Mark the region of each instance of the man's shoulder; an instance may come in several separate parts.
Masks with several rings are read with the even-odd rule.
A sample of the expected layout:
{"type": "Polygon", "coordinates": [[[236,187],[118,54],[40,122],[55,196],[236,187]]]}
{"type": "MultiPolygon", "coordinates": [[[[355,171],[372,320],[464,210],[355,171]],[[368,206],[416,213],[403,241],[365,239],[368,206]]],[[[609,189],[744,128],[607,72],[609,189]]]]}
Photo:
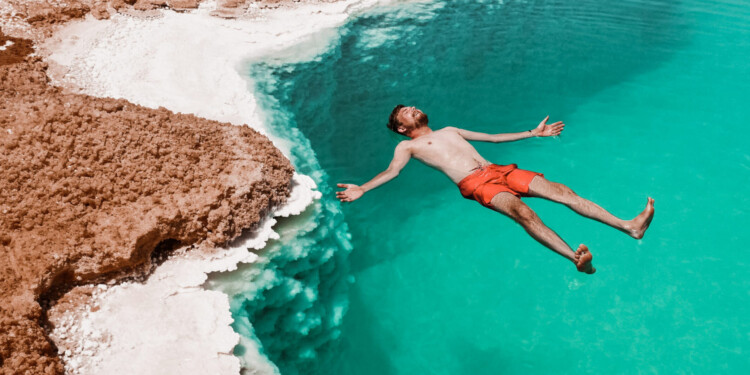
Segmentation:
{"type": "Polygon", "coordinates": [[[399,151],[410,151],[413,145],[413,140],[401,140],[396,146],[396,150],[399,151]]]}

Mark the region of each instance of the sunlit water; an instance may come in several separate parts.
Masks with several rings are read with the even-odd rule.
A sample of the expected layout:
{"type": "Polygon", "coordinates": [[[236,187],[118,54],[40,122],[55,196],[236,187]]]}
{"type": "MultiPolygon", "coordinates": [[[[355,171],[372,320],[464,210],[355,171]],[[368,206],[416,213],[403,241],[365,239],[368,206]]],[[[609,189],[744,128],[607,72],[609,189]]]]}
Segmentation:
{"type": "Polygon", "coordinates": [[[290,309],[282,295],[291,288],[269,289],[263,299],[234,297],[234,317],[259,322],[255,333],[283,374],[493,374],[748,373],[750,367],[750,283],[749,227],[750,145],[747,128],[750,117],[750,4],[743,1],[590,1],[458,1],[391,7],[369,12],[341,28],[338,43],[313,62],[289,66],[271,61],[252,66],[249,74],[258,81],[275,135],[300,143],[292,159],[302,172],[313,174],[325,195],[317,209],[318,232],[280,266],[270,262],[271,268],[297,280],[298,271],[289,271],[289,261],[304,263],[304,251],[330,254],[304,270],[323,267],[307,285],[323,290],[323,307],[315,309],[330,329],[310,340],[304,332],[291,335],[281,326],[307,323],[307,309],[290,309]],[[621,217],[630,218],[642,210],[648,196],[656,198],[656,218],[641,242],[599,223],[582,218],[565,207],[534,198],[525,201],[573,247],[585,242],[593,253],[598,272],[592,276],[578,274],[570,263],[538,244],[511,220],[463,198],[448,178],[416,161],[410,162],[399,177],[355,202],[339,206],[332,192],[336,182],[362,184],[387,167],[398,139],[384,127],[392,107],[399,103],[416,105],[426,112],[434,129],[449,125],[490,133],[523,131],[534,127],[545,115],[568,124],[562,136],[500,144],[475,144],[486,159],[501,164],[515,163],[567,185],[621,217]],[[348,304],[340,331],[340,314],[348,304]],[[348,231],[354,248],[349,254],[348,231]]]}

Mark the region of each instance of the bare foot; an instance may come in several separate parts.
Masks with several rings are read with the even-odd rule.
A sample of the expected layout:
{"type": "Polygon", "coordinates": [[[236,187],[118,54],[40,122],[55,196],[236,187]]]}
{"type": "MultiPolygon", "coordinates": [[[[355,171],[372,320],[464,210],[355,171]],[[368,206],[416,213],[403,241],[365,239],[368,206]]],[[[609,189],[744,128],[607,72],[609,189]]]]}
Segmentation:
{"type": "Polygon", "coordinates": [[[583,272],[588,274],[592,274],[596,272],[596,269],[592,266],[592,262],[593,256],[589,251],[586,245],[581,244],[575,253],[574,257],[576,266],[579,272],[583,272]]]}
{"type": "Polygon", "coordinates": [[[637,217],[632,220],[626,225],[627,233],[632,237],[636,239],[640,239],[644,237],[645,232],[648,228],[653,218],[655,212],[654,207],[654,199],[649,197],[648,202],[645,208],[637,217]]]}

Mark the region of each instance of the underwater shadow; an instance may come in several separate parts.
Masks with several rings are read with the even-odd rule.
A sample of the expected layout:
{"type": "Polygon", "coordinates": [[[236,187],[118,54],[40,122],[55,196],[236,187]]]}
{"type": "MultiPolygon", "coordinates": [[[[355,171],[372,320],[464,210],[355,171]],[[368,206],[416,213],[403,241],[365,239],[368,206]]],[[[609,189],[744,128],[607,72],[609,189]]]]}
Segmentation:
{"type": "Polygon", "coordinates": [[[388,353],[397,350],[395,337],[378,324],[379,320],[367,307],[365,303],[361,298],[360,293],[352,292],[350,296],[350,308],[344,319],[343,332],[358,332],[354,334],[348,334],[343,336],[329,354],[325,362],[320,363],[309,375],[358,374],[396,375],[400,373],[393,363],[388,353]],[[350,316],[357,316],[356,321],[346,318],[350,316]],[[340,358],[346,358],[346,361],[341,361],[340,358]],[[352,337],[358,341],[350,341],[352,337]]]}

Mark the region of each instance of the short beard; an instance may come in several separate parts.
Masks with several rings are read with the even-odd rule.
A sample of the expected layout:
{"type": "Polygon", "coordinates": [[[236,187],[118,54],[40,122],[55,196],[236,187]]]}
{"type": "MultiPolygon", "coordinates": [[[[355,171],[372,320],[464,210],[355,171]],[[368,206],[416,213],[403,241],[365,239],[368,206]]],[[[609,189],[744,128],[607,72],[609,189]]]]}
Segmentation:
{"type": "Polygon", "coordinates": [[[416,128],[419,128],[424,127],[428,125],[428,117],[424,112],[420,112],[415,118],[416,128]]]}

